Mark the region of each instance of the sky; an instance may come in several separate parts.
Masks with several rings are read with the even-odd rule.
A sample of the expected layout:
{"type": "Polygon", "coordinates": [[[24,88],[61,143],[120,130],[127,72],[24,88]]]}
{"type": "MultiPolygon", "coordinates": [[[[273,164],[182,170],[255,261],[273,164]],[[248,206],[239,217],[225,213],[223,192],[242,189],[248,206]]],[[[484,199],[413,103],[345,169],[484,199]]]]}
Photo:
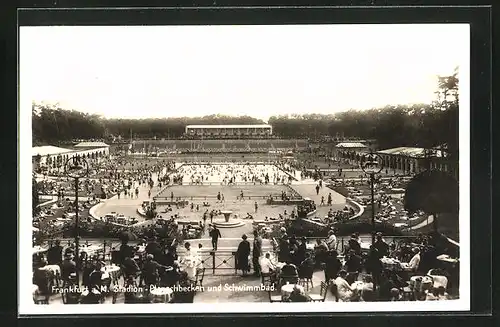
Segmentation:
{"type": "Polygon", "coordinates": [[[454,68],[468,65],[469,51],[467,39],[469,35],[469,25],[450,24],[409,25],[319,25],[257,26],[170,26],[20,27],[20,92],[22,97],[36,102],[59,103],[60,107],[101,115],[108,118],[144,118],[196,116],[215,114],[248,115],[266,120],[273,115],[313,113],[329,114],[352,109],[360,110],[399,104],[430,103],[435,99],[436,75],[452,74],[454,68]]]}

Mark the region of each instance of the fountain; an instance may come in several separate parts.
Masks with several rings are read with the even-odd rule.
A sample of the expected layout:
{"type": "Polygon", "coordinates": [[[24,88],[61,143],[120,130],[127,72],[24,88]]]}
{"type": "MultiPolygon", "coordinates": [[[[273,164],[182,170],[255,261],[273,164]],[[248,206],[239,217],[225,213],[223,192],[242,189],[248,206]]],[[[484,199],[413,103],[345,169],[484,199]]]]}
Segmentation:
{"type": "Polygon", "coordinates": [[[214,220],[213,225],[214,225],[219,228],[231,228],[240,227],[245,225],[246,224],[239,219],[234,219],[230,220],[231,216],[234,212],[230,210],[223,210],[225,211],[221,211],[221,212],[224,217],[224,221],[220,221],[214,220]]]}
{"type": "Polygon", "coordinates": [[[229,222],[230,216],[233,212],[229,210],[225,210],[227,211],[222,211],[220,212],[224,215],[225,221],[225,222],[229,222]]]}

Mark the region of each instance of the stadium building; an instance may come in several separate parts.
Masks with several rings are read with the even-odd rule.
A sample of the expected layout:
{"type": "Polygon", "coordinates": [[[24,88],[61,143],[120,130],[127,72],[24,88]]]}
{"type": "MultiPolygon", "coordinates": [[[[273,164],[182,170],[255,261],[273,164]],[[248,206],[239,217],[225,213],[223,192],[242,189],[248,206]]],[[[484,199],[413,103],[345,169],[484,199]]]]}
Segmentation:
{"type": "Polygon", "coordinates": [[[209,138],[233,138],[270,137],[272,134],[272,125],[188,125],[185,129],[185,135],[188,137],[202,138],[200,137],[209,138]]]}

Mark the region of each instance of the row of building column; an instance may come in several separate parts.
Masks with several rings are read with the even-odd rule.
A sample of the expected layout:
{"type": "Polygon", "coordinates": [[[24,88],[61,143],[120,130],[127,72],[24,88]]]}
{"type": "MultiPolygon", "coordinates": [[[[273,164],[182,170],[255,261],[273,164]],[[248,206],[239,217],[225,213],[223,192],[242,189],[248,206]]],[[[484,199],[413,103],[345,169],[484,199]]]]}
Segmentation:
{"type": "MultiPolygon", "coordinates": [[[[384,170],[402,171],[408,174],[418,173],[422,171],[426,168],[422,158],[416,158],[404,156],[384,154],[381,153],[379,154],[382,159],[382,164],[384,170]]],[[[430,165],[430,169],[436,170],[447,171],[449,170],[447,165],[438,158],[435,160],[431,160],[430,165]]],[[[354,163],[357,161],[351,157],[354,155],[344,155],[341,153],[337,152],[336,157],[340,159],[349,159],[350,163],[354,163]]],[[[360,157],[367,153],[357,153],[360,157]]]]}
{"type": "MultiPolygon", "coordinates": [[[[425,169],[423,159],[409,157],[380,154],[383,160],[383,166],[389,169],[395,169],[403,171],[409,173],[418,173],[425,169]]],[[[430,169],[434,170],[449,171],[446,163],[434,161],[431,160],[430,165],[430,169]]]]}

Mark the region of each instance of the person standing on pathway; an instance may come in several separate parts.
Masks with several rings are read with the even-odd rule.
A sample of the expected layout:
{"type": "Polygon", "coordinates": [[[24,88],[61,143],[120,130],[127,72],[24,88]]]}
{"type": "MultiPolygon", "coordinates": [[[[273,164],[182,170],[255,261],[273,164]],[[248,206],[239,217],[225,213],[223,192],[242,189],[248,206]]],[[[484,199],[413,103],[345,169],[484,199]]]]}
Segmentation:
{"type": "Polygon", "coordinates": [[[250,254],[250,244],[247,240],[247,236],[244,234],[236,252],[236,269],[242,270],[243,276],[247,276],[248,273],[250,268],[249,261],[248,259],[250,254]]]}
{"type": "Polygon", "coordinates": [[[255,209],[255,213],[259,212],[258,211],[258,204],[256,200],[254,204],[255,209]]]}
{"type": "Polygon", "coordinates": [[[260,276],[261,272],[260,264],[259,263],[259,259],[262,254],[262,236],[261,238],[256,230],[254,232],[254,238],[252,256],[252,261],[254,269],[254,275],[256,276],[260,276]]]}
{"type": "Polygon", "coordinates": [[[325,204],[324,200],[324,196],[321,196],[321,201],[320,205],[324,206],[323,205],[325,204]]]}
{"type": "Polygon", "coordinates": [[[208,212],[208,208],[203,214],[203,218],[202,216],[203,222],[203,229],[205,229],[207,218],[208,212]]]}
{"type": "Polygon", "coordinates": [[[318,185],[317,184],[315,190],[316,188],[316,194],[319,195],[320,186],[318,185]]]}
{"type": "Polygon", "coordinates": [[[211,235],[213,250],[216,251],[218,246],[218,239],[221,238],[221,234],[219,229],[215,226],[213,225],[209,225],[213,227],[209,233],[210,237],[211,235]]]}

